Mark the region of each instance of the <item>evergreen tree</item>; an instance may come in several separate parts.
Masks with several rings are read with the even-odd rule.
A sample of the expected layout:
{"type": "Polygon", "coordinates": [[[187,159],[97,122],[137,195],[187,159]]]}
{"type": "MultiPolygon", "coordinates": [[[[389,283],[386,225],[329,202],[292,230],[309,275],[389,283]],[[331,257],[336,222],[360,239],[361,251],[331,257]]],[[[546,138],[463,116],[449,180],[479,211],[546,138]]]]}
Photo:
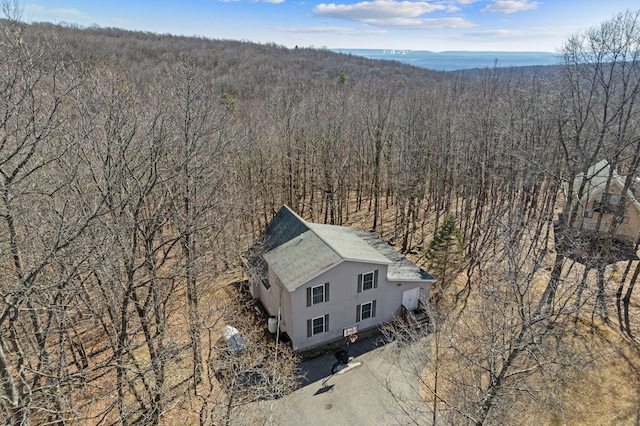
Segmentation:
{"type": "Polygon", "coordinates": [[[444,292],[462,269],[465,259],[463,239],[454,215],[449,213],[445,218],[442,224],[436,231],[433,239],[427,248],[423,257],[426,266],[430,273],[434,274],[438,281],[432,291],[432,301],[437,304],[442,298],[444,292]]]}

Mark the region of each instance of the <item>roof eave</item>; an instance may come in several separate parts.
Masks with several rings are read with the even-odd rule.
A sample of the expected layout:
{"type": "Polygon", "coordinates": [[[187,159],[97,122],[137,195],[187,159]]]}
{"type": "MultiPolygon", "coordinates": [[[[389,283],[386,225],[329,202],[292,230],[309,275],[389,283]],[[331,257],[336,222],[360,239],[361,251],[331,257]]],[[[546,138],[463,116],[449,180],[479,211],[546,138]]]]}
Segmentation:
{"type": "Polygon", "coordinates": [[[392,277],[388,277],[387,280],[390,281],[396,281],[411,282],[432,283],[436,283],[437,279],[436,278],[430,279],[422,279],[412,278],[392,277]]]}
{"type": "Polygon", "coordinates": [[[372,264],[385,265],[389,266],[394,264],[394,262],[390,261],[385,262],[381,261],[372,260],[364,259],[344,258],[343,257],[343,261],[355,262],[362,263],[368,263],[372,264]]]}
{"type": "Polygon", "coordinates": [[[344,260],[340,260],[340,261],[333,264],[321,270],[314,275],[304,281],[300,283],[299,283],[292,288],[285,286],[289,292],[293,292],[294,291],[298,288],[313,280],[327,271],[331,269],[344,262],[344,260]]]}

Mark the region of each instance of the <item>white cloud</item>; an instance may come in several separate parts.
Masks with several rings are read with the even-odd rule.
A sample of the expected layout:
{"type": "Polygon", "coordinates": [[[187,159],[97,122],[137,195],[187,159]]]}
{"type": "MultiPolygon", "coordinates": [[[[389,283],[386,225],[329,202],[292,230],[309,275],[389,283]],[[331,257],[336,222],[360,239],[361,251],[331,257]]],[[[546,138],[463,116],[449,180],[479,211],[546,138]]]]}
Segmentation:
{"type": "Polygon", "coordinates": [[[393,18],[382,20],[366,22],[372,25],[386,26],[410,29],[433,29],[456,28],[466,28],[476,26],[472,23],[463,18],[451,17],[453,18],[433,18],[435,19],[424,18],[420,19],[416,18],[393,18]]]}
{"type": "Polygon", "coordinates": [[[358,3],[346,5],[341,5],[333,3],[329,4],[320,4],[313,8],[313,13],[317,15],[342,19],[358,21],[385,19],[392,17],[402,17],[411,16],[413,17],[439,10],[444,10],[446,6],[440,5],[436,5],[426,2],[397,1],[391,0],[376,0],[372,1],[366,1],[358,3]]]}
{"type": "Polygon", "coordinates": [[[37,21],[46,18],[52,18],[58,21],[78,21],[91,22],[92,18],[77,9],[71,8],[66,9],[64,8],[47,9],[42,6],[33,4],[24,5],[23,12],[26,19],[33,19],[37,21]]]}
{"type": "Polygon", "coordinates": [[[477,37],[520,37],[526,35],[524,32],[516,30],[507,30],[500,29],[496,30],[476,31],[464,33],[465,36],[477,37]]]}
{"type": "Polygon", "coordinates": [[[380,26],[421,29],[470,27],[475,25],[463,18],[439,18],[429,19],[419,17],[425,14],[437,11],[451,11],[450,7],[440,4],[435,4],[423,1],[373,0],[348,5],[344,4],[320,4],[313,8],[313,13],[317,16],[333,18],[366,23],[371,25],[380,26]]]}
{"type": "Polygon", "coordinates": [[[481,12],[500,13],[509,14],[522,11],[537,9],[539,2],[528,0],[496,0],[494,3],[487,6],[481,10],[481,12]]]}
{"type": "Polygon", "coordinates": [[[388,31],[380,30],[358,30],[354,28],[344,27],[322,26],[318,26],[314,27],[276,27],[277,31],[293,33],[326,34],[356,35],[369,34],[386,34],[388,31]]]}

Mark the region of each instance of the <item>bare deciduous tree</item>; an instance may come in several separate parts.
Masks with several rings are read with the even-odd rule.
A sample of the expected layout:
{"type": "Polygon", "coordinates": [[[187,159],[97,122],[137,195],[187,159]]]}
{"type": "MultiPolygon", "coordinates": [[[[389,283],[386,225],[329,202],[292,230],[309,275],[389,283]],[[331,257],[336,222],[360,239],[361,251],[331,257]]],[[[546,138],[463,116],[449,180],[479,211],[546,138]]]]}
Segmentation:
{"type": "MultiPolygon", "coordinates": [[[[599,213],[595,229],[589,230],[596,234],[604,233],[611,239],[624,214],[625,194],[638,167],[638,112],[637,101],[640,94],[640,86],[638,57],[640,49],[640,12],[627,12],[620,14],[598,26],[569,38],[563,49],[564,64],[559,96],[557,141],[563,161],[561,172],[557,175],[567,184],[566,196],[557,231],[556,258],[549,282],[540,304],[552,304],[567,258],[581,249],[576,230],[583,227],[577,200],[581,200],[589,191],[589,169],[598,159],[605,159],[611,164],[611,175],[614,169],[623,169],[628,178],[613,218],[605,219],[606,213],[599,213]],[[583,176],[579,182],[574,182],[577,176],[583,176]]],[[[601,290],[598,303],[601,310],[601,315],[605,316],[603,284],[600,280],[601,290]]],[[[604,189],[607,194],[611,180],[610,176],[604,189]]]]}

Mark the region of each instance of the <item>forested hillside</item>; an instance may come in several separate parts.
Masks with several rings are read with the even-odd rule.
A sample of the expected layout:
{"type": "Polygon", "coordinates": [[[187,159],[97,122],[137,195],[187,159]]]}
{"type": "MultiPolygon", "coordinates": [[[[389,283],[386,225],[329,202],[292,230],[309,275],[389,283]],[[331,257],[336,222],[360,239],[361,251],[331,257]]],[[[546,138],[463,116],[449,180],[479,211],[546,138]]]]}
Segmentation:
{"type": "MultiPolygon", "coordinates": [[[[620,331],[625,348],[636,352],[632,292],[640,267],[635,259],[613,262],[603,253],[613,247],[615,229],[624,221],[626,196],[620,197],[611,222],[599,223],[594,235],[581,232],[582,217],[573,201],[585,193],[586,184],[563,187],[605,158],[631,189],[640,163],[640,16],[629,12],[566,41],[563,66],[540,73],[496,68],[472,75],[444,73],[317,50],[131,32],[99,28],[80,29],[6,19],[0,25],[0,417],[6,424],[175,424],[179,420],[205,424],[228,422],[241,401],[220,388],[212,368],[220,325],[235,312],[216,283],[241,267],[240,257],[283,203],[313,222],[361,226],[377,234],[419,261],[447,216],[453,214],[463,242],[464,262],[452,275],[443,264],[434,341],[456,352],[445,359],[468,374],[456,376],[456,385],[445,386],[446,372],[438,355],[426,359],[424,367],[442,373],[440,385],[427,381],[438,417],[451,424],[511,424],[530,407],[552,413],[558,420],[573,401],[560,385],[602,354],[576,342],[586,324],[620,331]]],[[[267,391],[252,398],[269,398],[289,388],[289,383],[271,376],[267,391]]]]}

